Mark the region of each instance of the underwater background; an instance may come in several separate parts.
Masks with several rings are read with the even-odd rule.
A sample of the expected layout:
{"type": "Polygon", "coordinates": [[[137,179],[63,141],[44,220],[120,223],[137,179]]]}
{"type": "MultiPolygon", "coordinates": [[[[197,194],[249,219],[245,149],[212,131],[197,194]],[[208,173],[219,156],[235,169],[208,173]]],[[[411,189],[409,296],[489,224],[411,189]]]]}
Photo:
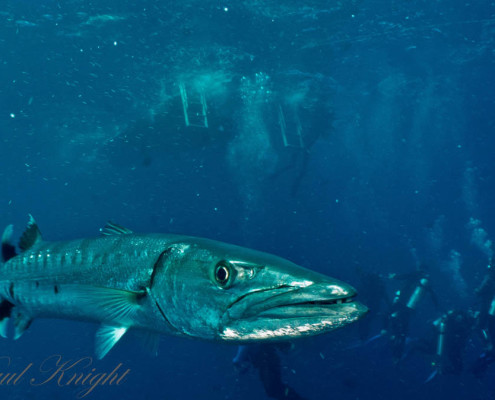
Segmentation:
{"type": "MultiPolygon", "coordinates": [[[[391,274],[404,274],[426,264],[438,305],[425,300],[412,318],[409,335],[411,343],[428,334],[434,321],[449,309],[479,310],[477,293],[493,250],[495,223],[495,2],[342,0],[160,1],[3,0],[0,5],[0,224],[14,224],[16,237],[21,234],[31,212],[47,241],[96,236],[108,219],[139,232],[168,232],[207,237],[277,254],[305,267],[336,277],[366,291],[365,272],[381,275],[391,299],[401,284],[387,278],[391,274]]],[[[432,357],[407,351],[399,365],[394,363],[386,338],[361,342],[356,324],[329,334],[295,342],[292,350],[282,355],[283,379],[306,399],[486,399],[494,397],[495,365],[490,365],[482,377],[474,375],[469,368],[485,349],[481,334],[474,327],[464,352],[464,370],[459,374],[442,374],[430,380],[432,357]]],[[[162,336],[158,357],[152,358],[130,333],[101,361],[92,362],[97,371],[110,371],[120,363],[131,371],[120,385],[98,387],[85,398],[158,399],[243,399],[267,398],[255,370],[241,375],[232,365],[236,346],[162,336]]],[[[54,354],[71,361],[93,356],[95,324],[37,319],[20,340],[0,340],[0,371],[21,370],[31,362],[37,368],[54,354]]],[[[53,382],[36,386],[27,381],[17,385],[0,385],[2,399],[76,399],[82,388],[53,382]]],[[[371,321],[370,337],[379,333],[388,308],[381,304],[382,312],[371,321]]]]}

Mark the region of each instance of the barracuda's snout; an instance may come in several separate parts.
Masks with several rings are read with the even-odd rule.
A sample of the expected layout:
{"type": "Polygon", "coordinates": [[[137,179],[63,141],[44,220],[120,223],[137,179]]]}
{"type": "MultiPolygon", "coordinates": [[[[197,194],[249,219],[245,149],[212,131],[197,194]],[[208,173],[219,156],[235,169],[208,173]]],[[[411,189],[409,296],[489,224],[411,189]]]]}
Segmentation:
{"type": "Polygon", "coordinates": [[[279,284],[275,287],[255,290],[248,293],[232,304],[226,315],[231,322],[227,323],[222,335],[225,340],[253,341],[263,339],[281,340],[324,333],[344,326],[355,321],[367,312],[367,308],[361,304],[355,301],[356,292],[353,287],[345,283],[290,264],[291,271],[287,271],[288,264],[283,269],[276,266],[268,267],[269,272],[279,284]]]}
{"type": "MultiPolygon", "coordinates": [[[[352,286],[321,274],[302,268],[280,257],[218,242],[202,240],[191,244],[181,243],[178,255],[167,258],[164,268],[162,294],[157,294],[157,300],[167,312],[167,319],[178,330],[190,336],[233,341],[283,340],[322,333],[344,326],[357,320],[367,311],[366,307],[355,301],[356,291],[352,286]]],[[[162,278],[156,277],[157,282],[162,278]]]]}

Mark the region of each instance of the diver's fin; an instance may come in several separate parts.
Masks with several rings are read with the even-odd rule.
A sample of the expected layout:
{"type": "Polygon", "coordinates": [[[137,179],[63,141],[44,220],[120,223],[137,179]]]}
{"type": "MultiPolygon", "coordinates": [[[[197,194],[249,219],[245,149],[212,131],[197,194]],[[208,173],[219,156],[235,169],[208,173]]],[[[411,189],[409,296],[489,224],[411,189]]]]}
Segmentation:
{"type": "Polygon", "coordinates": [[[88,307],[94,309],[99,315],[102,320],[109,321],[115,320],[117,324],[122,324],[131,326],[135,314],[141,306],[141,299],[147,295],[145,291],[139,292],[101,287],[93,287],[74,284],[57,285],[58,293],[66,291],[70,294],[73,299],[77,302],[80,307],[88,307]]]}
{"type": "Polygon", "coordinates": [[[139,334],[144,348],[153,356],[156,357],[158,354],[158,349],[159,345],[160,335],[154,332],[151,332],[145,331],[139,334]]]}
{"type": "Polygon", "coordinates": [[[32,318],[28,315],[17,311],[16,312],[17,308],[14,308],[14,314],[13,318],[14,328],[14,340],[16,340],[20,338],[24,332],[28,329],[32,322],[32,318]]]}
{"type": "Polygon", "coordinates": [[[114,235],[131,234],[134,232],[133,231],[110,221],[108,221],[106,225],[102,228],[100,230],[101,234],[104,235],[114,235]]]}
{"type": "Polygon", "coordinates": [[[129,329],[126,327],[121,327],[103,324],[102,324],[96,333],[95,352],[98,358],[98,359],[102,359],[120,339],[125,333],[129,329]]]}
{"type": "Polygon", "coordinates": [[[382,332],[379,333],[370,338],[365,341],[364,345],[366,345],[380,338],[384,337],[384,333],[382,332]]]}
{"type": "Polygon", "coordinates": [[[345,346],[345,350],[350,350],[362,347],[364,347],[380,338],[384,337],[385,333],[381,332],[378,334],[377,334],[370,338],[366,340],[362,341],[358,341],[353,343],[346,347],[345,346]]]}
{"type": "Polygon", "coordinates": [[[438,374],[438,369],[434,369],[427,379],[425,380],[424,384],[425,384],[433,380],[438,374]]]}
{"type": "Polygon", "coordinates": [[[355,340],[357,341],[353,341],[350,345],[345,347],[344,350],[352,350],[363,347],[366,344],[361,341],[355,340]]]}
{"type": "Polygon", "coordinates": [[[1,259],[5,262],[17,255],[15,247],[12,243],[13,225],[8,225],[5,229],[2,236],[1,241],[1,259]]]}
{"type": "Polygon", "coordinates": [[[19,247],[21,251],[25,251],[31,248],[42,241],[41,233],[38,227],[36,222],[30,213],[29,215],[29,220],[27,226],[20,239],[19,243],[19,247]]]}

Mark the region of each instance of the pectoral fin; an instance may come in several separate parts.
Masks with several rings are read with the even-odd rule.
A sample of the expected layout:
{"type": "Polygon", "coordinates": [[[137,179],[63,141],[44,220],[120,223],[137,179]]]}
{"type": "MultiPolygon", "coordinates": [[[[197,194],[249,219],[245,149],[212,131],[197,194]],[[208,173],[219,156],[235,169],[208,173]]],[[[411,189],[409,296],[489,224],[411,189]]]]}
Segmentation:
{"type": "Polygon", "coordinates": [[[133,324],[137,313],[140,309],[143,298],[146,296],[146,291],[131,291],[102,287],[96,287],[81,285],[68,285],[58,285],[58,294],[62,296],[65,295],[69,302],[77,303],[78,308],[86,308],[93,311],[94,315],[103,322],[96,334],[96,354],[99,359],[103,358],[133,324]]]}
{"type": "Polygon", "coordinates": [[[125,333],[129,329],[126,327],[119,327],[110,325],[102,324],[96,333],[95,352],[98,358],[98,359],[102,359],[120,339],[125,333]]]}
{"type": "Polygon", "coordinates": [[[59,285],[59,294],[67,293],[67,296],[80,307],[86,307],[93,310],[96,315],[105,323],[119,325],[132,326],[132,321],[139,310],[143,299],[146,295],[146,291],[131,291],[101,287],[95,287],[79,285],[59,285]]]}

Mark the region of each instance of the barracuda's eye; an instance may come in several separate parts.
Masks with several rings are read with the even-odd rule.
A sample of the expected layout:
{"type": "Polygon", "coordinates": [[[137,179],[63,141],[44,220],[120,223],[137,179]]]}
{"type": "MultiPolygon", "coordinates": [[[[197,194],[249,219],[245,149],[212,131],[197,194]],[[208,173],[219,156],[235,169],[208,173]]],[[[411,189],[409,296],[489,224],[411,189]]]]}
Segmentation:
{"type": "Polygon", "coordinates": [[[233,271],[232,267],[228,264],[224,262],[221,262],[216,265],[215,272],[215,279],[218,284],[223,287],[225,287],[232,281],[233,277],[233,271]]]}

